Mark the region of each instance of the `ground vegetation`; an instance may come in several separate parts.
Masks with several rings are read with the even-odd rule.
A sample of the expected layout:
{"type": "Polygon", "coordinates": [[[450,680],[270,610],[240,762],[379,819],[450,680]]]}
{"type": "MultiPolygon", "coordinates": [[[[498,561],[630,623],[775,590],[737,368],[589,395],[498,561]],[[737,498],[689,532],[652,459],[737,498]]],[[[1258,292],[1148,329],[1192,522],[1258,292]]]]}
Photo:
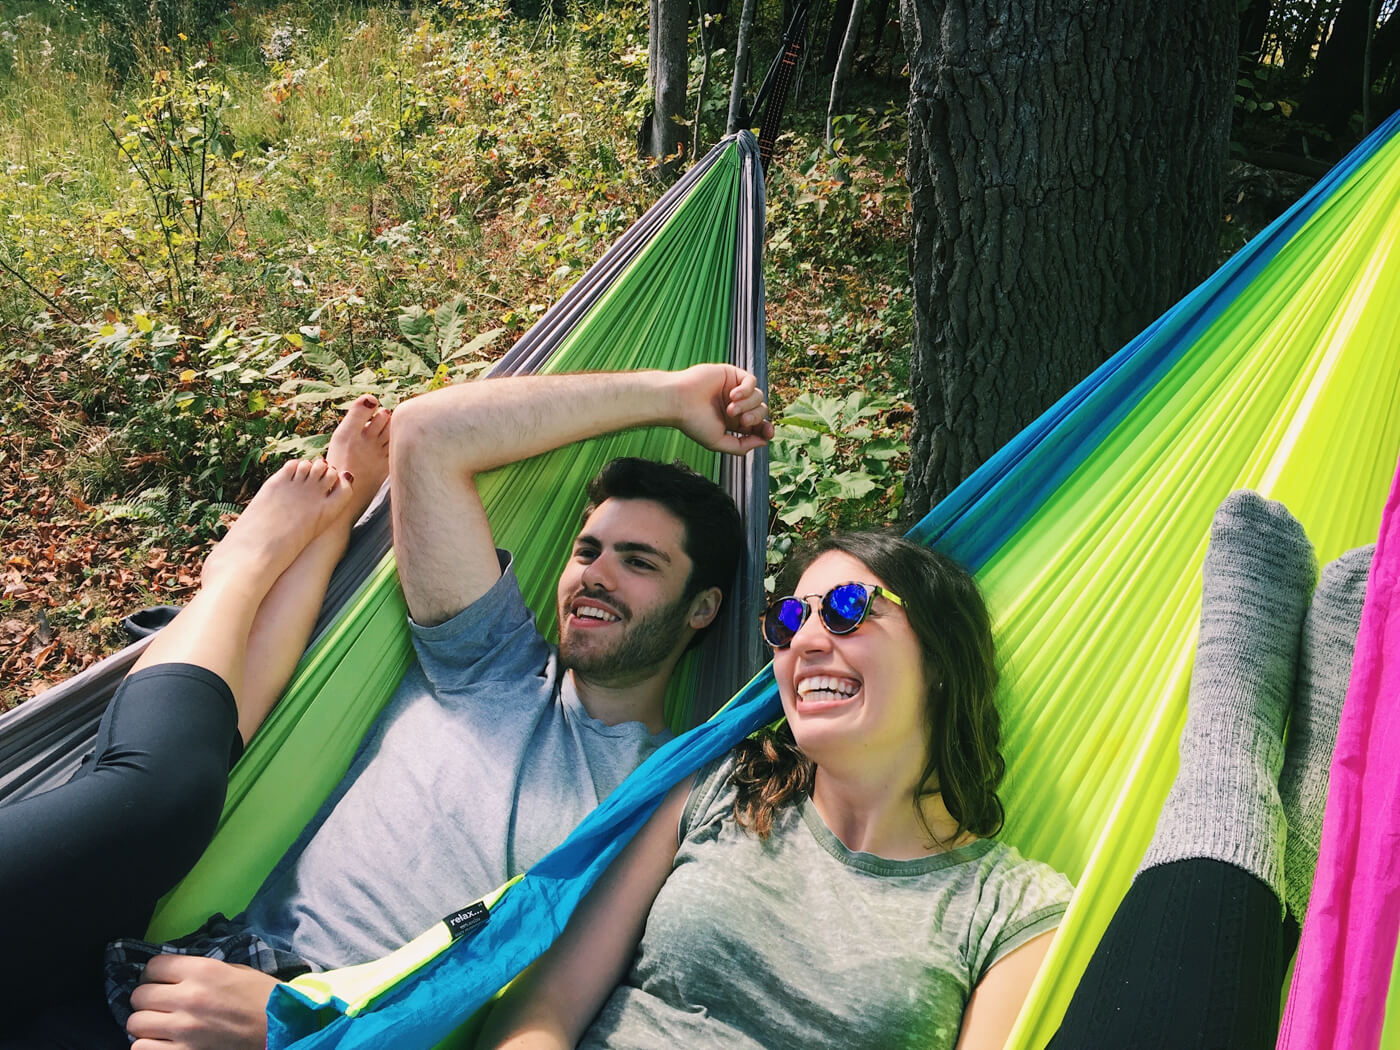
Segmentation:
{"type": "MultiPolygon", "coordinates": [[[[452,0],[438,5],[168,0],[12,0],[0,14],[0,706],[3,710],[125,643],[120,618],[146,605],[183,602],[197,585],[199,559],[283,456],[312,453],[340,403],[365,388],[393,403],[433,385],[470,380],[505,350],[647,206],[668,174],[637,140],[649,114],[647,5],[591,0],[452,0]]],[[[895,3],[813,2],[768,191],[768,339],[775,418],[771,561],[818,528],[893,520],[902,499],[912,412],[909,367],[914,305],[909,289],[910,198],[904,170],[909,84],[895,3]],[[845,89],[832,107],[832,78],[847,43],[845,89]]],[[[791,0],[708,0],[691,8],[679,133],[686,163],[749,109],[787,18],[800,7],[791,0]],[[733,90],[733,56],[744,11],[753,8],[750,69],[733,90]]],[[[1288,152],[1296,91],[1269,71],[1241,77],[1236,117],[1248,103],[1250,150],[1288,152]]],[[[1232,248],[1302,188],[1251,166],[1229,182],[1223,243],[1232,248]]]]}

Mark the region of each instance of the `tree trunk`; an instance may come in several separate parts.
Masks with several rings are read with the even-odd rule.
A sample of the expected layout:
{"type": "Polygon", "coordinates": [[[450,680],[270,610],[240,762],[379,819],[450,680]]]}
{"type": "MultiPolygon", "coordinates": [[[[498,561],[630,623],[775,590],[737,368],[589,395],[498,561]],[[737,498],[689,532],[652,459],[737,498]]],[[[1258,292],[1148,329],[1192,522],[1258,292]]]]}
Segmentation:
{"type": "Polygon", "coordinates": [[[732,134],[740,130],[743,122],[749,119],[744,101],[750,58],[750,41],[752,33],[756,0],[744,0],[736,40],[734,55],[734,70],[726,129],[726,134],[732,134]]]}
{"type": "Polygon", "coordinates": [[[823,73],[835,69],[841,46],[845,37],[854,0],[832,0],[832,19],[820,68],[823,73]]]}
{"type": "Polygon", "coordinates": [[[911,274],[915,305],[911,377],[916,413],[904,512],[919,517],[984,460],[1212,269],[1237,58],[1236,5],[1215,0],[1100,2],[1096,0],[901,0],[901,24],[911,71],[908,170],[912,199],[911,274]]]}
{"type": "Polygon", "coordinates": [[[874,44],[869,53],[869,59],[866,67],[870,72],[874,72],[878,59],[884,52],[883,46],[886,27],[888,23],[888,12],[890,0],[878,0],[873,10],[874,44]]]}
{"type": "Polygon", "coordinates": [[[655,65],[648,71],[653,90],[653,105],[648,145],[651,157],[671,159],[664,160],[660,170],[670,179],[680,171],[679,154],[683,140],[683,119],[687,89],[688,63],[688,22],[689,0],[653,0],[654,17],[650,29],[650,52],[655,65]]]}
{"type": "Polygon", "coordinates": [[[1369,84],[1364,84],[1362,73],[1365,62],[1372,0],[1344,0],[1318,52],[1312,75],[1305,87],[1299,110],[1299,120],[1322,125],[1334,140],[1333,144],[1320,144],[1319,153],[1340,156],[1348,143],[1335,140],[1350,140],[1349,125],[1351,115],[1363,108],[1363,90],[1369,90],[1369,84]]]}
{"type": "Polygon", "coordinates": [[[1272,0],[1249,0],[1241,14],[1239,36],[1239,47],[1241,59],[1241,68],[1251,70],[1258,65],[1270,22],[1272,10],[1272,0]]]}
{"type": "Polygon", "coordinates": [[[1286,49],[1284,67],[1288,74],[1295,77],[1305,76],[1311,64],[1314,49],[1330,24],[1334,14],[1335,0],[1315,0],[1309,12],[1305,16],[1302,3],[1294,5],[1290,13],[1296,30],[1286,49]]]}
{"type": "Polygon", "coordinates": [[[825,145],[830,150],[834,137],[834,118],[841,103],[846,81],[853,61],[861,21],[864,11],[864,0],[853,0],[848,23],[833,76],[825,132],[825,145]]]}

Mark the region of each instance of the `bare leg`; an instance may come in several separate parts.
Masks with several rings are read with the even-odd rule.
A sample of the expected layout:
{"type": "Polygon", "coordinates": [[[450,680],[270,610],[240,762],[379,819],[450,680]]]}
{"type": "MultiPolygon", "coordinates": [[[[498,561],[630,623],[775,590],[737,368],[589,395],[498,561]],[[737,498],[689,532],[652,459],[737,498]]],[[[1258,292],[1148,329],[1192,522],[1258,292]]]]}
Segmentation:
{"type": "Polygon", "coordinates": [[[281,574],[263,598],[246,636],[242,694],[238,694],[240,736],[246,743],[278,701],[306,648],[332,573],[346,549],[351,529],[375,496],[388,473],[389,413],[369,394],[355,401],[334,432],[326,455],[330,466],[353,477],[353,497],[281,574]]]}
{"type": "Polygon", "coordinates": [[[254,615],[274,582],[316,536],[341,514],[352,498],[351,486],[336,471],[320,460],[289,462],[268,480],[206,561],[200,591],[168,626],[153,638],[134,666],[132,672],[167,663],[185,663],[203,667],[222,678],[237,699],[242,692],[246,645],[254,615]]]}

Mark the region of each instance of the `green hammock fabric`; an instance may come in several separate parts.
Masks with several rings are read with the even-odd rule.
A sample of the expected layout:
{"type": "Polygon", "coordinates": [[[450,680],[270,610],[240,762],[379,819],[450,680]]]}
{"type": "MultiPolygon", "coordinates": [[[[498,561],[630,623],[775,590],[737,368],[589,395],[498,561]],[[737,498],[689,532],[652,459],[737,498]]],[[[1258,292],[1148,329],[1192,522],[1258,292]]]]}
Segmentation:
{"type": "MultiPolygon", "coordinates": [[[[334,626],[305,657],[286,693],[233,772],[218,833],[196,867],[160,905],[148,934],[158,940],[187,933],[215,911],[237,914],[338,781],[366,730],[391,694],[411,659],[403,604],[390,553],[334,626]]],[[[644,368],[678,369],[697,362],[728,360],[736,316],[736,242],[745,160],[732,145],[687,193],[677,209],[606,292],[577,321],[540,371],[563,372],[644,368]]],[[[555,629],[554,586],[576,530],[586,480],[616,455],[639,455],[665,461],[680,459],[715,479],[719,459],[669,427],[624,432],[577,444],[497,471],[479,480],[498,544],[514,551],[523,594],[547,637],[555,629]]],[[[693,653],[677,674],[667,700],[668,718],[679,728],[687,722],[694,675],[693,653]]]]}
{"type": "Polygon", "coordinates": [[[988,559],[978,574],[991,604],[1006,672],[1007,841],[1071,874],[1079,891],[1009,1045],[1034,1048],[1049,1039],[1146,846],[1175,770],[1199,606],[1199,576],[1211,514],[1228,491],[1247,486],[1284,502],[1304,524],[1322,561],[1374,540],[1400,445],[1400,355],[1394,347],[1400,319],[1400,139],[1393,137],[1341,192],[1329,199],[1205,333],[1024,525],[988,559]]]}

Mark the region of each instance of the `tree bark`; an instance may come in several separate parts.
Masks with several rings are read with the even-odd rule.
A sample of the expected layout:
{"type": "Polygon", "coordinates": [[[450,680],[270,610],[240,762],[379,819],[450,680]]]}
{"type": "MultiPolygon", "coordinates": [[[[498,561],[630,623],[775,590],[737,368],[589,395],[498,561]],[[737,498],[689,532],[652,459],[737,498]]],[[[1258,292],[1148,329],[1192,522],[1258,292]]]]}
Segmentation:
{"type": "Polygon", "coordinates": [[[740,130],[741,123],[748,118],[744,101],[750,58],[750,47],[756,0],[744,0],[737,32],[734,56],[734,72],[725,134],[732,134],[740,130]]]}
{"type": "Polygon", "coordinates": [[[890,0],[877,0],[876,5],[873,10],[874,42],[866,68],[873,72],[879,58],[884,51],[883,45],[886,27],[888,23],[888,12],[890,0]]]}
{"type": "Polygon", "coordinates": [[[689,0],[652,0],[654,16],[650,29],[650,51],[654,64],[649,71],[649,80],[653,87],[653,104],[649,142],[650,156],[664,159],[660,169],[667,178],[674,178],[681,166],[678,154],[683,142],[682,120],[686,102],[688,67],[688,22],[689,0]]]}
{"type": "Polygon", "coordinates": [[[841,103],[846,81],[853,61],[864,7],[865,0],[853,0],[846,32],[833,75],[825,131],[825,145],[830,150],[834,137],[834,118],[841,103]]]}
{"type": "Polygon", "coordinates": [[[983,461],[1205,275],[1213,263],[1237,57],[1237,5],[1210,0],[1165,4],[1151,0],[901,0],[901,24],[911,71],[908,168],[913,210],[910,262],[915,305],[911,377],[916,413],[904,513],[919,517],[983,461]]]}
{"type": "Polygon", "coordinates": [[[833,70],[838,60],[839,52],[845,37],[854,0],[832,0],[832,20],[828,32],[826,44],[820,69],[824,72],[833,70]]]}

